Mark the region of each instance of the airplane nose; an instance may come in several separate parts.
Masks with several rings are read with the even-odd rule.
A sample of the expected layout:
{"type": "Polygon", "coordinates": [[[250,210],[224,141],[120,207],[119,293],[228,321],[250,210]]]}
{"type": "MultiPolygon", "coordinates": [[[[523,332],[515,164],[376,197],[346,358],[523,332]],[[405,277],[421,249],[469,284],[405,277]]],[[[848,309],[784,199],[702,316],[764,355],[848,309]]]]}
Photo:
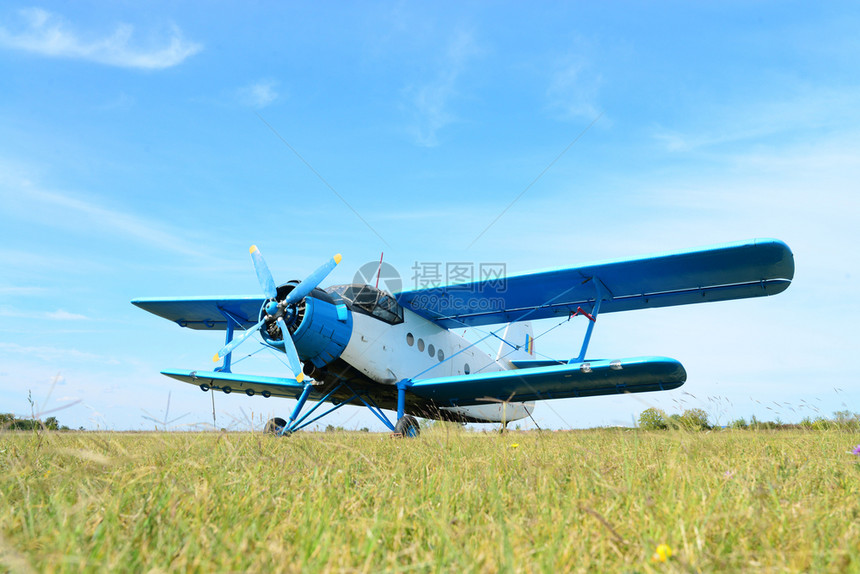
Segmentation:
{"type": "MultiPolygon", "coordinates": [[[[321,368],[339,357],[347,346],[352,333],[353,320],[351,311],[333,296],[327,293],[317,291],[303,299],[300,304],[302,308],[296,324],[290,325],[284,336],[290,335],[297,352],[302,361],[312,363],[316,368],[321,368]]],[[[279,347],[284,344],[280,331],[276,339],[271,332],[263,328],[262,335],[270,345],[279,347]]]]}

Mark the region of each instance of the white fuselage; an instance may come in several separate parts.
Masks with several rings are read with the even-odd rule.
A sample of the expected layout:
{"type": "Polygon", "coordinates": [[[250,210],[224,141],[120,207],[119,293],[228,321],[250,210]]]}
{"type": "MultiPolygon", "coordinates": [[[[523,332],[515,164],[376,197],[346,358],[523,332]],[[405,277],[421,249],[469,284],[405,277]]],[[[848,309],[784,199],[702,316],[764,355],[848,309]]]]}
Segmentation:
{"type": "MultiPolygon", "coordinates": [[[[405,308],[402,322],[393,326],[374,317],[353,312],[353,330],[349,342],[341,356],[343,360],[376,382],[394,385],[399,381],[406,379],[416,380],[505,370],[512,368],[508,361],[498,360],[479,350],[471,343],[462,337],[427,320],[405,308]]],[[[457,407],[440,407],[445,410],[468,417],[493,422],[510,421],[528,417],[535,404],[511,402],[457,407]]]]}

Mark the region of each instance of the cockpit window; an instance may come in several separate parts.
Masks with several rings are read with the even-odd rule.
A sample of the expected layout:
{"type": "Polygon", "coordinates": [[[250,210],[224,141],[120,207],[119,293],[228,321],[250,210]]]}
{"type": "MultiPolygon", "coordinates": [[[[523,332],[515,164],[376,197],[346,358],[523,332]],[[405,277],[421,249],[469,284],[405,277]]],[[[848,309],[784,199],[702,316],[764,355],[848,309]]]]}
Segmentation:
{"type": "Polygon", "coordinates": [[[328,289],[328,291],[336,293],[342,297],[352,310],[375,317],[389,324],[398,324],[403,322],[403,309],[390,294],[368,285],[353,284],[335,286],[328,289]]]}

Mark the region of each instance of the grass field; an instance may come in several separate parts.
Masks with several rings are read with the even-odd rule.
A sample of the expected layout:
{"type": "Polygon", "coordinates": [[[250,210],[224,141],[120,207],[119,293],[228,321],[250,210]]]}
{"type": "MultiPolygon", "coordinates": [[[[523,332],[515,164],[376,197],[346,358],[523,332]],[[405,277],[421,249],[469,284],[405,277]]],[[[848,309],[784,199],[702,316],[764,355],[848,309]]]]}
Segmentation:
{"type": "Polygon", "coordinates": [[[385,435],[358,432],[308,433],[281,438],[249,433],[1,433],[0,441],[0,571],[223,571],[664,572],[681,571],[860,572],[860,457],[849,452],[860,442],[860,434],[841,431],[727,431],[699,432],[610,429],[556,433],[476,433],[440,425],[413,440],[394,440],[385,435]],[[662,543],[671,548],[671,557],[654,554],[662,543]]]}

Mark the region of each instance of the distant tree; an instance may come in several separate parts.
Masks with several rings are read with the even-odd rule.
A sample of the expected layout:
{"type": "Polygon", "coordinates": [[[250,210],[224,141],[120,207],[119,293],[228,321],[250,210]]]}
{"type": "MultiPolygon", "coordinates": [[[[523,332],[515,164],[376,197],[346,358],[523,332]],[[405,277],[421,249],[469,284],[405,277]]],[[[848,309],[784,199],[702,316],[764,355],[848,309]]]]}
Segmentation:
{"type": "Polygon", "coordinates": [[[27,418],[21,419],[10,413],[0,413],[0,430],[40,430],[44,428],[51,430],[68,430],[68,427],[60,426],[56,417],[48,417],[44,422],[27,418]]]}
{"type": "Polygon", "coordinates": [[[14,419],[11,424],[10,428],[17,430],[35,430],[40,427],[40,422],[29,419],[14,419]]]}
{"type": "Polygon", "coordinates": [[[730,425],[730,428],[740,430],[748,428],[748,424],[744,418],[734,420],[730,425]]]}
{"type": "Polygon", "coordinates": [[[834,418],[834,422],[839,428],[851,429],[855,430],[860,428],[860,414],[851,412],[847,410],[842,410],[833,412],[834,418]]]}
{"type": "Polygon", "coordinates": [[[775,423],[771,421],[760,421],[753,415],[750,420],[750,428],[756,430],[771,430],[778,428],[775,423]]]}
{"type": "Polygon", "coordinates": [[[668,428],[665,411],[652,407],[644,410],[639,417],[639,427],[645,430],[659,430],[668,428]]]}
{"type": "Polygon", "coordinates": [[[711,428],[708,421],[708,414],[702,409],[694,408],[683,411],[685,412],[680,416],[682,428],[689,430],[706,430],[711,428]]]}

